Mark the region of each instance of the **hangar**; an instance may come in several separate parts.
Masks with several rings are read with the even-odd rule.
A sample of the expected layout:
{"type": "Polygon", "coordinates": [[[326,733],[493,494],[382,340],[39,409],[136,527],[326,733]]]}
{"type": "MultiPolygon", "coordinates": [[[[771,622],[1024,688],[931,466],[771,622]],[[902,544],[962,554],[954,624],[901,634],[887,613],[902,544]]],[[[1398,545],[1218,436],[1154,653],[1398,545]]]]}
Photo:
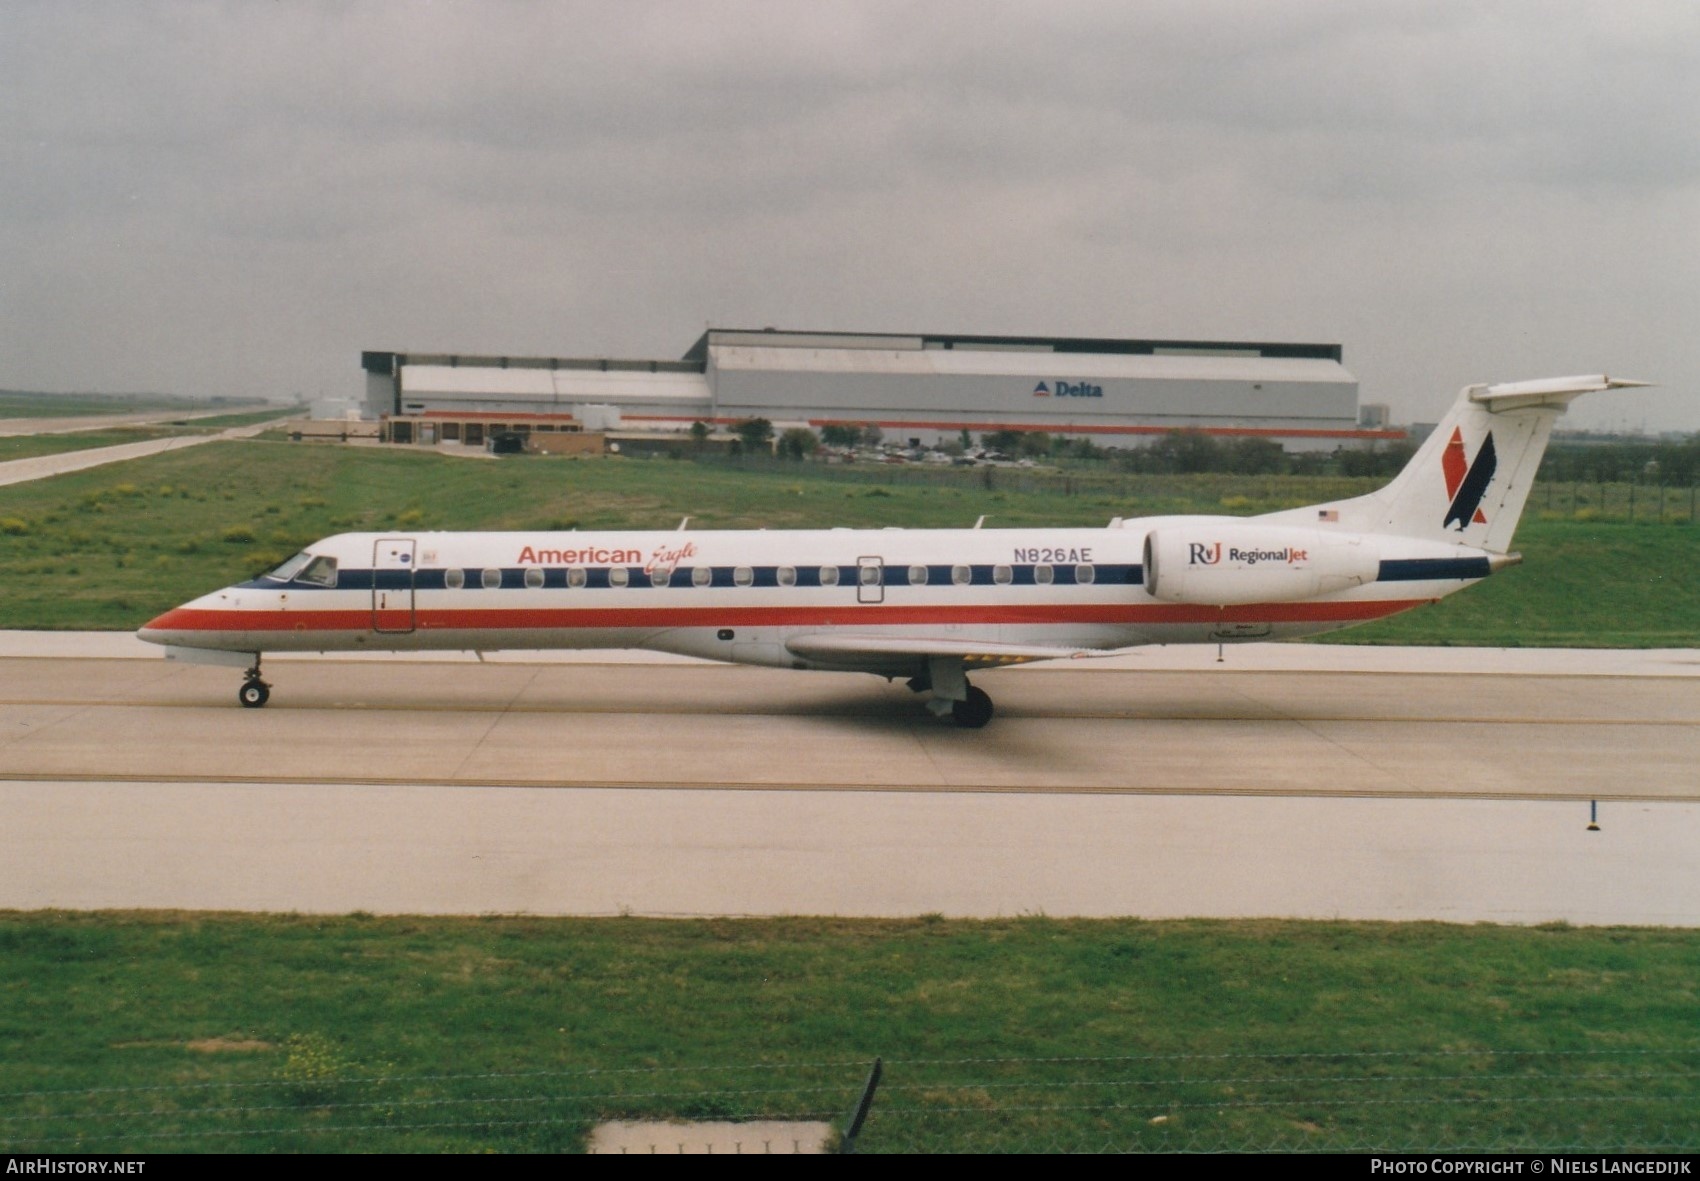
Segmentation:
{"type": "Polygon", "coordinates": [[[761,417],[779,426],[877,425],[888,439],[927,444],[969,433],[1010,430],[1092,438],[1102,444],[1127,446],[1181,428],[1217,435],[1270,437],[1291,449],[1324,449],[1403,437],[1402,432],[1360,427],[1357,379],[1343,366],[1341,345],[1328,344],[709,329],[677,360],[630,360],[365,352],[366,413],[386,421],[386,438],[403,442],[463,439],[469,424],[481,435],[497,430],[688,430],[696,421],[718,428],[761,417]]]}

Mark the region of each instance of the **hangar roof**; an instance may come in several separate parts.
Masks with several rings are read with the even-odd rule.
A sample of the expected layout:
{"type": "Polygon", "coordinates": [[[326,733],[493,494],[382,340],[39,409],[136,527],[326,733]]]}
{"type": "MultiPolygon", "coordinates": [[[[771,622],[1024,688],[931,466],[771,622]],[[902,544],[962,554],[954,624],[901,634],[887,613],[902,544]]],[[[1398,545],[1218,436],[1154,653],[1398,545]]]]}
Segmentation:
{"type": "Polygon", "coordinates": [[[1251,382],[1289,382],[1355,384],[1357,380],[1335,359],[1233,355],[1058,353],[1039,358],[1029,351],[978,350],[911,350],[732,346],[715,345],[711,354],[718,370],[813,372],[955,376],[1019,376],[1036,374],[1059,379],[1079,378],[1251,382]]]}
{"type": "Polygon", "coordinates": [[[705,361],[712,346],[743,346],[794,349],[861,349],[899,351],[951,350],[1150,355],[1192,355],[1306,358],[1342,362],[1344,349],[1338,344],[1279,342],[1254,342],[946,334],[897,334],[795,331],[766,328],[759,330],[709,328],[684,354],[684,361],[705,361]]]}

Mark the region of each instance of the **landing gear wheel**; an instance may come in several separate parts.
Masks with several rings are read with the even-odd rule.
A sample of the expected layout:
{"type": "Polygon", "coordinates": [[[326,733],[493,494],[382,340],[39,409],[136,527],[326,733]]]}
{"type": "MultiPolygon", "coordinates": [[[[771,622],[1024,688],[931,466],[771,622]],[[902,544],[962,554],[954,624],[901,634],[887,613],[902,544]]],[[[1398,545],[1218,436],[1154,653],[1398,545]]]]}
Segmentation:
{"type": "Polygon", "coordinates": [[[258,708],[264,706],[269,698],[269,686],[264,682],[257,679],[253,679],[245,682],[239,690],[239,700],[244,707],[251,708],[258,708]]]}
{"type": "Polygon", "coordinates": [[[961,728],[983,728],[993,716],[993,704],[988,694],[974,686],[968,686],[966,699],[952,704],[951,713],[955,724],[961,728]]]}

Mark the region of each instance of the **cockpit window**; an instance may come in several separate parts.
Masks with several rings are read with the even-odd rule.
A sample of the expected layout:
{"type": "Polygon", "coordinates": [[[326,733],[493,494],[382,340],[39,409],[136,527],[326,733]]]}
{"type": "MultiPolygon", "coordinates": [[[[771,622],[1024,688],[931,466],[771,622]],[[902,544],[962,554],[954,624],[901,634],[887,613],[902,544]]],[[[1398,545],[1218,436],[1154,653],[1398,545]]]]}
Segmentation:
{"type": "Polygon", "coordinates": [[[281,565],[266,573],[263,577],[286,582],[292,580],[296,575],[313,558],[310,553],[304,551],[297,554],[281,565]]]}
{"type": "Polygon", "coordinates": [[[295,576],[295,581],[326,587],[335,587],[337,583],[337,559],[329,556],[318,556],[312,558],[303,570],[295,576]]]}

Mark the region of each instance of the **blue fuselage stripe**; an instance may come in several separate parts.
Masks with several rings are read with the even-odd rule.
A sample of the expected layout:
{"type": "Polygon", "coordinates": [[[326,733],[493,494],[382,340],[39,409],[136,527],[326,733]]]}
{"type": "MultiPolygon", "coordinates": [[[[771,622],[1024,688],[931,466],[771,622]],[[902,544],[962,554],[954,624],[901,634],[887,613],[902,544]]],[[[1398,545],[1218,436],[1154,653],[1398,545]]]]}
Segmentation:
{"type": "MultiPolygon", "coordinates": [[[[345,568],[339,571],[335,587],[297,581],[285,583],[262,577],[239,584],[246,588],[298,592],[325,590],[364,590],[447,589],[446,568],[371,570],[345,568]]],[[[709,587],[722,588],[745,586],[775,588],[785,585],[807,588],[856,587],[859,570],[856,566],[823,567],[838,570],[837,584],[821,581],[822,565],[803,566],[706,567],[710,572],[709,587]],[[787,570],[792,581],[782,585],[779,571],[787,570]],[[749,582],[739,583],[738,571],[748,571],[749,582]]],[[[1042,585],[1036,572],[1044,566],[1009,564],[1008,583],[998,583],[994,564],[970,564],[968,581],[957,582],[954,565],[926,565],[926,586],[1042,585]]],[[[1143,582],[1143,568],[1137,564],[1092,564],[1090,579],[1079,579],[1077,565],[1056,564],[1049,566],[1053,585],[1135,585],[1143,582]]],[[[526,588],[526,567],[460,568],[464,590],[526,588]],[[483,580],[487,569],[500,575],[499,587],[486,587],[483,580]]],[[[625,570],[627,589],[649,589],[657,585],[642,567],[574,567],[587,588],[612,588],[611,571],[625,570]]],[[[889,564],[883,567],[881,585],[889,588],[923,584],[911,581],[909,564],[889,564]]],[[[544,588],[567,589],[569,569],[563,567],[541,567],[544,588]]],[[[671,570],[663,587],[693,588],[693,571],[704,566],[671,570]]]]}
{"type": "Polygon", "coordinates": [[[1466,557],[1462,558],[1435,558],[1382,560],[1379,567],[1378,581],[1389,582],[1478,579],[1487,577],[1490,573],[1489,560],[1484,557],[1466,557]]]}

